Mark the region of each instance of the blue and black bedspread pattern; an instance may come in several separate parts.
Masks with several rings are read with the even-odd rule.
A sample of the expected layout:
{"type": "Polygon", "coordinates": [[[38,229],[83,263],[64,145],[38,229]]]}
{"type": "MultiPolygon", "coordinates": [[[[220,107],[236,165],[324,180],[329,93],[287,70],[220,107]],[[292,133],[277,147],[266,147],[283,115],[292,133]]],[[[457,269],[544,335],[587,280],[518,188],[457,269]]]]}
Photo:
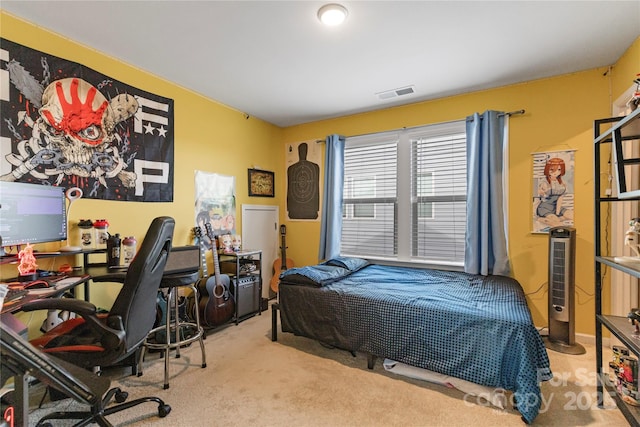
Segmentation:
{"type": "Polygon", "coordinates": [[[528,423],[537,416],[541,403],[540,382],[552,378],[547,352],[531,317],[522,288],[516,280],[507,277],[472,275],[464,273],[390,266],[370,265],[335,281],[317,287],[292,285],[282,280],[279,289],[282,331],[312,338],[342,349],[364,352],[491,387],[513,390],[518,409],[528,423]]]}

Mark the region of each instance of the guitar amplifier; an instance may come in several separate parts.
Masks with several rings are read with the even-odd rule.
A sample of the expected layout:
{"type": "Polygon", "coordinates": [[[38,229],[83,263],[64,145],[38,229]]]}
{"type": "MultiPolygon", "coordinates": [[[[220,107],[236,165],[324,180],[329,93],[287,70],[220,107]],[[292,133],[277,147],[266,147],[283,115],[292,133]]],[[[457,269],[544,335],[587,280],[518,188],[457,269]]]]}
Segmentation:
{"type": "Polygon", "coordinates": [[[234,277],[231,278],[231,291],[235,298],[237,321],[248,315],[252,314],[256,314],[260,312],[260,279],[258,275],[246,275],[248,276],[234,277]]]}

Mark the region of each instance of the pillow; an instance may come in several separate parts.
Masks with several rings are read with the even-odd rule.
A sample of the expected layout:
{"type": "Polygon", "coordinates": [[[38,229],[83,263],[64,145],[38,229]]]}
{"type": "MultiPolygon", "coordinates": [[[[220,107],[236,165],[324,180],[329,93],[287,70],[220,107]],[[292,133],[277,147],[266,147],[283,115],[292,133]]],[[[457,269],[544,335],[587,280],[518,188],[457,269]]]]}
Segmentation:
{"type": "Polygon", "coordinates": [[[283,271],[280,275],[280,281],[284,283],[319,287],[335,281],[347,276],[352,272],[342,267],[319,264],[321,265],[308,266],[297,268],[291,268],[283,271]]]}
{"type": "Polygon", "coordinates": [[[329,260],[322,264],[335,266],[345,268],[351,272],[355,272],[368,265],[370,265],[368,261],[364,259],[352,257],[347,257],[339,256],[341,257],[336,257],[329,260]]]}

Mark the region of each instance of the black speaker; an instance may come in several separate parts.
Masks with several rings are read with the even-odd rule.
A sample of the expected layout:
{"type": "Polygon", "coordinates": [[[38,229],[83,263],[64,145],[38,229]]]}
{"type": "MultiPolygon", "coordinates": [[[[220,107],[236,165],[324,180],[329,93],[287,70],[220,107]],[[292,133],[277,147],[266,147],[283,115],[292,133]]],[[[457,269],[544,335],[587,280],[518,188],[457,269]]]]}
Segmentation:
{"type": "Polygon", "coordinates": [[[231,290],[235,297],[236,311],[236,315],[239,320],[246,316],[260,313],[260,303],[260,278],[256,275],[246,275],[248,276],[235,277],[231,279],[231,290]]]}
{"type": "Polygon", "coordinates": [[[586,351],[583,346],[575,342],[575,275],[576,233],[574,228],[566,227],[555,227],[549,230],[548,303],[549,334],[545,342],[548,349],[570,354],[584,354],[586,351]]]}

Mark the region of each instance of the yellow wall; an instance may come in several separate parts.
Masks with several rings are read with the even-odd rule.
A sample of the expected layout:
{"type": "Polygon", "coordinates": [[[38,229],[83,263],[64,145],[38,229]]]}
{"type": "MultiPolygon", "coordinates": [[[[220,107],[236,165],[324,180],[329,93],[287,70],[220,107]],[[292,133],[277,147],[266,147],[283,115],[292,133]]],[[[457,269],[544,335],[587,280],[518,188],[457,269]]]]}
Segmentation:
{"type": "MultiPolygon", "coordinates": [[[[577,299],[576,332],[594,334],[593,224],[592,133],[593,119],[610,116],[611,101],[631,86],[634,75],[640,71],[640,38],[634,43],[605,77],[606,68],[592,70],[404,106],[295,126],[283,129],[253,118],[246,120],[241,112],[229,108],[102,54],[13,17],[3,12],[0,16],[2,25],[0,35],[15,42],[80,63],[133,86],[174,99],[175,103],[175,196],[173,203],[140,203],[82,200],[74,204],[71,220],[102,217],[109,219],[113,231],[142,237],[151,219],[158,215],[172,215],[177,221],[175,240],[177,245],[191,243],[190,229],[193,225],[194,171],[200,170],[236,176],[237,209],[244,203],[280,205],[281,220],[286,216],[284,144],[324,138],[327,134],[338,133],[348,136],[460,119],[473,113],[489,109],[507,111],[526,109],[526,114],[512,117],[510,124],[509,242],[513,273],[526,291],[535,323],[541,326],[546,324],[547,236],[531,234],[531,216],[532,180],[531,152],[576,149],[575,211],[577,235],[577,299]],[[276,171],[276,197],[272,199],[252,199],[247,196],[247,169],[254,166],[276,171]]],[[[296,261],[296,266],[316,263],[319,238],[319,222],[289,221],[287,225],[288,256],[296,261]]],[[[0,269],[2,277],[9,275],[5,266],[0,269]]]]}

